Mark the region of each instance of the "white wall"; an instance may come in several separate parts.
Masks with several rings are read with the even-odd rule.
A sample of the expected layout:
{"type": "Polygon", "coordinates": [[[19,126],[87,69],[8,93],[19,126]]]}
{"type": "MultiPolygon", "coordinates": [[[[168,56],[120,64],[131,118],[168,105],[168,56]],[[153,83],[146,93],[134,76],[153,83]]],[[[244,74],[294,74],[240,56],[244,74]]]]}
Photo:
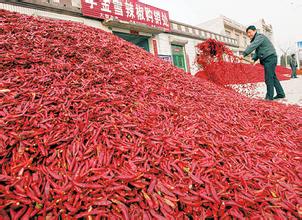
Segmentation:
{"type": "Polygon", "coordinates": [[[186,54],[189,56],[190,70],[191,74],[195,75],[198,71],[198,69],[196,65],[195,66],[196,52],[196,45],[201,42],[203,42],[198,40],[192,39],[187,38],[189,39],[188,43],[185,47],[186,54]]]}
{"type": "Polygon", "coordinates": [[[198,25],[196,26],[212,32],[224,35],[226,34],[224,28],[223,19],[220,17],[213,19],[205,22],[198,25]]]}
{"type": "Polygon", "coordinates": [[[157,39],[158,53],[160,55],[170,55],[170,56],[172,55],[171,44],[169,42],[169,35],[164,33],[162,34],[160,34],[155,37],[156,41],[157,39]]]}

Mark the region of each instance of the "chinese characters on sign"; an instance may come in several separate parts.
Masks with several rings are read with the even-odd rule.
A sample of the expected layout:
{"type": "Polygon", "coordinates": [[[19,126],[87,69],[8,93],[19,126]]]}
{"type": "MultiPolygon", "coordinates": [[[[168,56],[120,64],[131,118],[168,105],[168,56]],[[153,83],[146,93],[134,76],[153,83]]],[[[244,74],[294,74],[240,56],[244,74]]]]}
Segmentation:
{"type": "Polygon", "coordinates": [[[104,19],[108,19],[113,18],[124,21],[128,21],[128,22],[144,24],[149,26],[163,29],[166,31],[170,31],[169,15],[167,11],[139,2],[136,0],[81,0],[82,6],[82,13],[86,16],[104,19]]]}
{"type": "Polygon", "coordinates": [[[172,64],[173,64],[172,57],[173,56],[167,55],[158,55],[159,58],[172,64]]]}

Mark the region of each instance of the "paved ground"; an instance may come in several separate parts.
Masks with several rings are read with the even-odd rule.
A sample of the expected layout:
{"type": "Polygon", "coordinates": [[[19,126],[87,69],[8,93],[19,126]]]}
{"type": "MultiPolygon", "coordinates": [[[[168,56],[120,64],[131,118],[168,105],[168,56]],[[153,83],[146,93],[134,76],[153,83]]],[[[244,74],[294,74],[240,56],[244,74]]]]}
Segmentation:
{"type": "MultiPolygon", "coordinates": [[[[298,78],[294,79],[287,80],[285,81],[281,81],[281,83],[285,91],[286,97],[285,99],[281,99],[277,101],[280,102],[287,104],[292,104],[302,106],[302,75],[298,75],[298,78]]],[[[266,88],[265,83],[259,83],[258,85],[257,92],[258,94],[256,96],[257,98],[262,99],[265,97],[266,92],[266,88]]]]}

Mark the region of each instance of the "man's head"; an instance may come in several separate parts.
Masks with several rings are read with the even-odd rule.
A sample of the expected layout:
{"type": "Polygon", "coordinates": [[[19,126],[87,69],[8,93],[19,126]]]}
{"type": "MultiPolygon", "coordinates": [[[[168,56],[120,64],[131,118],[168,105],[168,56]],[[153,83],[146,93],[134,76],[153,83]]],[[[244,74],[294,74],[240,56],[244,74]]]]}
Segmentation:
{"type": "Polygon", "coordinates": [[[295,54],[290,55],[294,58],[295,56],[295,54]]]}
{"type": "Polygon", "coordinates": [[[256,27],[254,25],[250,25],[252,26],[249,26],[246,30],[247,35],[251,41],[253,39],[257,31],[256,27]]]}

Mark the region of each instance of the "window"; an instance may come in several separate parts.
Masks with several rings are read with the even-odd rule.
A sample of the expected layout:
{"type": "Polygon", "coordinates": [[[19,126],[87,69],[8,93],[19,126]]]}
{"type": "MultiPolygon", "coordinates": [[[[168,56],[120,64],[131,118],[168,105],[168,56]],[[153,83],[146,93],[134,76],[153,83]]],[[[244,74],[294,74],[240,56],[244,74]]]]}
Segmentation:
{"type": "Polygon", "coordinates": [[[177,24],[172,23],[172,27],[173,29],[177,29],[178,28],[177,24]]]}

